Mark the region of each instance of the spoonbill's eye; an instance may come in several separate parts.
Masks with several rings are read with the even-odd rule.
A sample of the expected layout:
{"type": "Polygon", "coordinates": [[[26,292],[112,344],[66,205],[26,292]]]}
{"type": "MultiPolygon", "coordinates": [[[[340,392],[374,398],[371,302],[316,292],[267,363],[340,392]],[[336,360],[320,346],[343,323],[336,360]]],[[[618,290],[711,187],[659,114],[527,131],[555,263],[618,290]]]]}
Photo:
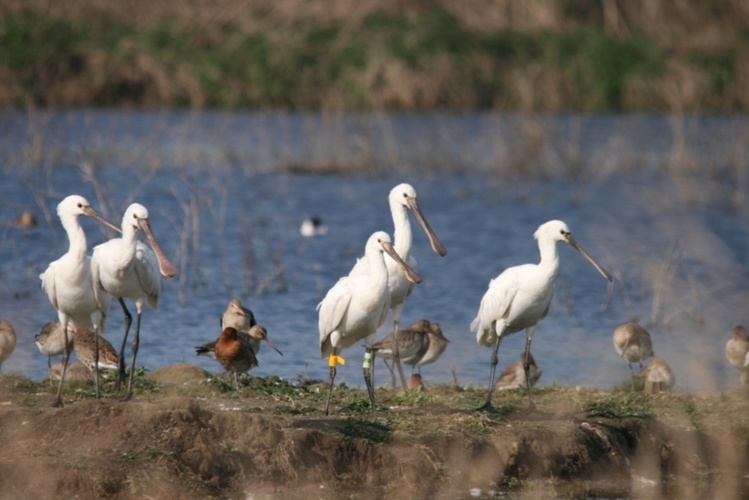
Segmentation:
{"type": "Polygon", "coordinates": [[[77,205],[78,208],[83,208],[83,204],[79,202],[77,205]]]}

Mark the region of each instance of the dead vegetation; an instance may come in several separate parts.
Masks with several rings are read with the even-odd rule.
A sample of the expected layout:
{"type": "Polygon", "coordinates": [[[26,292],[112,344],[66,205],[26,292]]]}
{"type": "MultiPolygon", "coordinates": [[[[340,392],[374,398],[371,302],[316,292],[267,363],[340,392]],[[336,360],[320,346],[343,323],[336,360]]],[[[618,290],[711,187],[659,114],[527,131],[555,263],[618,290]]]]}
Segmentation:
{"type": "Polygon", "coordinates": [[[138,397],[129,403],[110,397],[93,401],[90,384],[69,385],[64,409],[48,408],[52,395],[45,381],[37,384],[12,374],[0,378],[0,427],[4,441],[0,451],[0,496],[19,498],[62,496],[125,498],[156,496],[160,498],[317,497],[431,497],[450,498],[502,494],[526,497],[636,496],[646,498],[736,498],[749,492],[746,476],[749,402],[743,393],[697,397],[663,393],[650,397],[620,389],[609,392],[540,386],[536,395],[541,412],[525,413],[525,393],[511,391],[496,397],[499,413],[477,412],[484,390],[440,385],[425,393],[377,390],[381,407],[370,415],[362,391],[339,386],[335,392],[333,416],[322,415],[324,382],[307,381],[293,384],[278,378],[243,377],[240,396],[235,396],[223,376],[213,377],[192,365],[174,365],[138,378],[138,397]]]}

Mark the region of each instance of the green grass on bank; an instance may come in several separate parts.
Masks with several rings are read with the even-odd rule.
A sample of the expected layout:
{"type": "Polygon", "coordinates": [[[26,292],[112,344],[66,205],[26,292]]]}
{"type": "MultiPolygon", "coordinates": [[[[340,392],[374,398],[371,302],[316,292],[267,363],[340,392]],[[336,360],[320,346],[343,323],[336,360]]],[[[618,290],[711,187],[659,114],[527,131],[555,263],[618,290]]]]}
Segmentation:
{"type": "Polygon", "coordinates": [[[193,107],[314,109],[335,107],[356,110],[383,109],[488,109],[554,111],[558,110],[609,111],[702,107],[706,110],[732,110],[743,106],[738,85],[742,77],[737,61],[749,54],[749,48],[739,39],[727,49],[722,45],[672,51],[660,40],[638,34],[621,37],[608,34],[600,27],[582,26],[576,29],[524,31],[510,29],[476,30],[468,27],[448,11],[433,9],[407,15],[373,11],[354,26],[337,20],[292,19],[281,23],[260,11],[252,12],[252,21],[207,23],[167,20],[136,26],[104,12],[93,12],[85,19],[56,17],[40,11],[20,10],[0,16],[0,70],[4,83],[0,96],[0,105],[193,107]],[[673,92],[672,80],[677,77],[685,84],[694,79],[695,92],[682,96],[673,92]]]}

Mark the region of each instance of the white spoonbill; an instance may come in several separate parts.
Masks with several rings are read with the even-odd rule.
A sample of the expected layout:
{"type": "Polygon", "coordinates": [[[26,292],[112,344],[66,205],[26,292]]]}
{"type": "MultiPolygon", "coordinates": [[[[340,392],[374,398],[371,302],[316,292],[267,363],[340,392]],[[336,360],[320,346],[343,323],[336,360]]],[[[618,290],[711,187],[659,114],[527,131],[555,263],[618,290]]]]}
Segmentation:
{"type": "Polygon", "coordinates": [[[177,274],[177,269],[165,255],[161,249],[150,228],[147,209],[141,204],[133,203],[126,210],[122,220],[122,237],[110,240],[95,247],[91,260],[91,269],[95,295],[110,295],[117,298],[125,315],[125,331],[119,355],[120,365],[116,387],[118,390],[124,376],[124,353],[132,317],[123,299],[127,298],[135,302],[137,315],[135,333],[132,345],[131,367],[126,398],[132,397],[132,383],[139,342],[141,318],[146,301],[154,309],[158,309],[161,280],[159,273],[170,278],[177,274]],[[151,248],[137,240],[136,234],[139,229],[143,232],[151,248]]]}
{"type": "Polygon", "coordinates": [[[388,271],[384,258],[384,252],[389,255],[401,266],[409,281],[416,284],[421,281],[420,277],[399,257],[392,246],[390,237],[385,232],[379,231],[370,236],[365,247],[365,255],[359,262],[366,261],[366,273],[353,273],[341,278],[328,292],[317,308],[319,312],[319,337],[322,357],[329,357],[330,383],[325,412],[329,414],[329,408],[336,370],[336,364],[345,362],[339,355],[342,349],[352,345],[361,339],[365,340],[366,345],[363,372],[369,394],[372,410],[375,410],[374,388],[371,375],[371,367],[375,361],[372,347],[377,328],[385,321],[390,301],[390,294],[388,288],[388,271]]]}
{"type": "MultiPolygon", "coordinates": [[[[42,286],[52,304],[58,312],[58,318],[64,329],[64,338],[63,367],[56,397],[53,403],[54,408],[62,406],[62,392],[66,370],[70,353],[69,345],[71,321],[75,327],[103,331],[110,298],[107,294],[102,294],[96,299],[92,284],[90,259],[87,255],[87,240],[78,218],[82,215],[89,216],[115,230],[119,229],[94,211],[86,199],[78,195],[69,195],[57,205],[57,212],[69,241],[69,250],[57,260],[52,262],[41,276],[42,286]]],[[[98,383],[95,390],[98,397],[98,383]]]]}
{"type": "MultiPolygon", "coordinates": [[[[416,191],[410,184],[402,183],[391,189],[388,199],[394,224],[393,247],[400,258],[407,263],[410,268],[416,272],[418,268],[416,260],[411,254],[413,240],[411,227],[408,216],[408,209],[412,212],[423,228],[430,241],[432,249],[440,256],[444,256],[448,253],[426,220],[418,204],[416,191]]],[[[390,308],[393,312],[393,335],[397,335],[402,315],[404,301],[410,294],[414,285],[407,277],[395,260],[386,255],[385,260],[388,272],[388,286],[390,294],[390,308]]],[[[392,354],[392,358],[398,369],[403,387],[407,386],[400,359],[399,348],[397,342],[392,354]]],[[[361,274],[366,274],[367,260],[361,259],[353,268],[350,275],[361,274]]]]}
{"type": "Polygon", "coordinates": [[[489,388],[485,404],[481,409],[492,409],[491,399],[495,384],[494,380],[499,346],[503,337],[526,329],[526,342],[524,354],[524,367],[529,398],[529,408],[535,408],[529,376],[531,342],[538,322],[547,315],[553,294],[553,283],[559,268],[559,260],[556,243],[561,241],[573,245],[609,282],[613,278],[574,240],[567,225],[563,221],[554,220],[541,225],[534,235],[538,243],[541,258],[539,264],[526,264],[508,268],[496,278],[490,281],[488,289],[481,301],[477,317],[470,323],[471,330],[476,332],[478,346],[493,346],[489,388]]]}

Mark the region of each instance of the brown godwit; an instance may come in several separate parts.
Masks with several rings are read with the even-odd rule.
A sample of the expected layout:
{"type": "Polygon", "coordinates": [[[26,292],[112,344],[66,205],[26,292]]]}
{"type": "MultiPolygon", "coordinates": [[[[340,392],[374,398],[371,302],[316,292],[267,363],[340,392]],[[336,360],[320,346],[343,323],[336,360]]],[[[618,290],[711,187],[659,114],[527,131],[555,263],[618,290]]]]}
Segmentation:
{"type": "Polygon", "coordinates": [[[89,329],[74,327],[74,351],[80,362],[89,370],[91,377],[98,386],[98,376],[97,372],[106,370],[111,371],[119,370],[119,358],[113,346],[104,338],[89,329]],[[96,351],[98,347],[98,356],[96,351]]]}
{"type": "MultiPolygon", "coordinates": [[[[51,357],[64,354],[65,347],[65,333],[59,320],[48,322],[44,325],[39,333],[35,335],[35,344],[41,353],[48,356],[48,370],[51,366],[51,357]]],[[[73,336],[68,337],[68,350],[73,351],[73,336]]]]}
{"type": "MultiPolygon", "coordinates": [[[[510,390],[526,386],[526,377],[523,359],[525,354],[520,354],[520,360],[513,363],[506,367],[499,377],[495,385],[496,390],[510,390]]],[[[540,378],[542,374],[542,370],[538,367],[532,354],[528,353],[529,368],[528,371],[530,378],[530,385],[534,386],[540,378]]]]}
{"type": "Polygon", "coordinates": [[[749,353],[749,337],[743,326],[739,325],[733,328],[732,337],[726,342],[725,351],[725,356],[729,364],[741,372],[740,378],[742,385],[746,385],[749,380],[749,369],[747,357],[749,353]]]}
{"type": "Polygon", "coordinates": [[[636,376],[645,379],[645,392],[648,394],[654,394],[661,391],[669,391],[675,386],[675,378],[669,366],[663,358],[654,357],[636,376]]]}
{"type": "MultiPolygon", "coordinates": [[[[237,374],[245,373],[254,367],[258,366],[257,359],[254,352],[245,336],[239,335],[237,330],[232,327],[225,327],[220,336],[215,343],[215,358],[222,366],[226,370],[234,374],[235,391],[239,392],[237,374]]],[[[265,329],[260,325],[254,325],[250,330],[265,329]]]]}
{"type": "Polygon", "coordinates": [[[11,356],[15,349],[17,340],[15,331],[12,325],[8,321],[3,319],[4,320],[0,320],[0,369],[3,363],[11,356]]]}
{"type": "Polygon", "coordinates": [[[616,327],[612,335],[613,343],[617,353],[628,363],[632,376],[632,390],[634,390],[634,384],[635,374],[632,367],[632,363],[638,362],[641,370],[643,360],[654,356],[650,333],[646,329],[634,322],[625,322],[616,327]]]}

